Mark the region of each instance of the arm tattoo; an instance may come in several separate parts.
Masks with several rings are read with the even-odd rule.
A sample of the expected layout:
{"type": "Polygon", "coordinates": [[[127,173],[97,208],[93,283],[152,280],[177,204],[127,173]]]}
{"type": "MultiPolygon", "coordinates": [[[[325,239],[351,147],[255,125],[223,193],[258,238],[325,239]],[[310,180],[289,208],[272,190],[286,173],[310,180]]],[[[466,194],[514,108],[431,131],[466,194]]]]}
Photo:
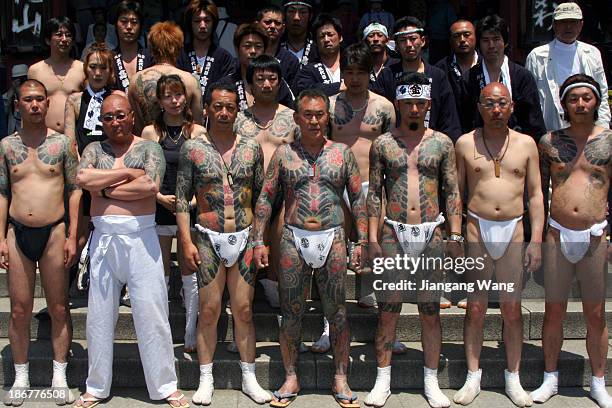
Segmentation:
{"type": "Polygon", "coordinates": [[[263,186],[264,178],[264,167],[263,169],[264,161],[263,150],[258,142],[257,147],[256,157],[253,164],[254,173],[253,182],[253,187],[252,208],[255,208],[256,204],[261,192],[263,186]]]}
{"type": "Polygon", "coordinates": [[[281,161],[282,157],[286,155],[286,151],[289,150],[287,145],[283,145],[276,149],[269,163],[267,168],[264,182],[255,209],[255,230],[253,234],[253,239],[259,241],[263,240],[264,231],[271,217],[273,205],[278,192],[281,161]]]}
{"type": "Polygon", "coordinates": [[[185,142],[180,151],[177,173],[176,202],[176,213],[189,213],[189,204],[194,194],[193,177],[193,159],[204,161],[204,154],[198,154],[198,152],[194,150],[195,139],[190,139],[185,142]]]}
{"type": "Polygon", "coordinates": [[[550,177],[550,169],[551,161],[550,157],[551,143],[551,134],[542,136],[538,144],[539,158],[539,165],[541,177],[541,184],[544,202],[544,214],[548,214],[548,208],[550,177]]]}
{"type": "Polygon", "coordinates": [[[166,162],[161,147],[158,143],[148,140],[144,140],[135,144],[129,152],[124,157],[124,165],[129,168],[143,169],[148,176],[159,186],[164,177],[166,162]]]}
{"type": "Polygon", "coordinates": [[[458,181],[455,151],[451,140],[447,138],[444,142],[442,154],[441,173],[445,193],[446,203],[446,211],[449,216],[456,215],[461,215],[462,211],[462,205],[458,185],[458,181]]]}
{"type": "Polygon", "coordinates": [[[0,195],[1,195],[8,199],[10,198],[10,189],[11,191],[10,182],[10,175],[7,161],[5,155],[5,141],[1,141],[0,144],[0,195]]]}
{"type": "Polygon", "coordinates": [[[356,224],[359,241],[367,241],[368,237],[368,222],[365,204],[365,198],[362,189],[360,174],[356,159],[350,148],[346,147],[344,151],[344,156],[346,175],[346,188],[351,204],[351,211],[356,224]]]}
{"type": "MultiPolygon", "coordinates": [[[[438,198],[439,176],[441,168],[443,154],[446,143],[445,136],[438,132],[434,131],[432,135],[424,139],[418,148],[418,155],[417,162],[419,177],[419,196],[420,202],[421,222],[425,222],[433,220],[438,216],[439,211],[438,198]]],[[[456,169],[455,171],[455,181],[456,179],[456,169]]]]}
{"type": "Polygon", "coordinates": [[[84,150],[79,165],[79,169],[85,169],[90,167],[100,169],[106,169],[104,170],[112,169],[115,161],[115,157],[109,144],[105,141],[103,142],[98,142],[90,143],[84,150]]]}
{"type": "Polygon", "coordinates": [[[612,153],[612,131],[608,130],[604,130],[602,133],[587,142],[584,149],[584,153],[585,157],[590,164],[596,166],[605,166],[610,165],[612,153]]]}
{"type": "Polygon", "coordinates": [[[76,147],[68,137],[65,138],[64,159],[64,176],[65,190],[70,192],[81,188],[76,185],[76,175],[78,164],[78,160],[77,156],[76,147]]]}
{"type": "Polygon", "coordinates": [[[366,204],[368,215],[370,217],[380,217],[382,212],[382,190],[385,171],[385,166],[379,151],[379,146],[381,143],[383,137],[378,137],[372,144],[370,148],[369,157],[370,168],[369,171],[369,189],[366,204]]]}

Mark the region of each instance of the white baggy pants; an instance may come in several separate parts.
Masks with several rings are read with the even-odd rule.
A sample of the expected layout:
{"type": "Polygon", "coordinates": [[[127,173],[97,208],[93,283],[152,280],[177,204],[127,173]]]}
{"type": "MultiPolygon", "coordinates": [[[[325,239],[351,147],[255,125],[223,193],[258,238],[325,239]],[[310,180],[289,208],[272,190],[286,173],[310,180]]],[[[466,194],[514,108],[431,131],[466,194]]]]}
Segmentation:
{"type": "Polygon", "coordinates": [[[133,320],[138,340],[138,346],[148,391],[150,398],[156,400],[165,398],[177,390],[177,379],[175,371],[173,346],[169,321],[168,301],[161,252],[155,228],[155,214],[143,216],[105,216],[91,217],[95,228],[90,243],[90,280],[87,321],[87,338],[89,370],[86,384],[87,392],[98,398],[105,398],[109,396],[112,382],[113,346],[115,327],[118,317],[119,299],[122,287],[126,282],[129,287],[133,320]]]}

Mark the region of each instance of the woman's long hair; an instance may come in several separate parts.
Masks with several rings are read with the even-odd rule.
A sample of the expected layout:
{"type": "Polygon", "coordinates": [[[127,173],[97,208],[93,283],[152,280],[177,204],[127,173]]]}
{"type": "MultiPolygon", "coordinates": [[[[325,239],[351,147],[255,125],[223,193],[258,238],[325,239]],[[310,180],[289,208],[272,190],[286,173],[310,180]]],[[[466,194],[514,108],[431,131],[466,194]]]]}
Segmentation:
{"type": "MultiPolygon", "coordinates": [[[[156,96],[161,105],[161,100],[164,93],[167,89],[173,91],[181,91],[186,98],[186,88],[183,82],[179,76],[175,74],[170,75],[162,75],[158,81],[156,91],[156,96]]],[[[182,133],[184,138],[187,139],[191,138],[194,123],[192,113],[187,103],[186,103],[182,113],[183,115],[182,133]]],[[[168,134],[168,130],[167,125],[164,120],[164,113],[162,109],[154,122],[154,130],[160,135],[159,140],[160,144],[168,134]]]]}

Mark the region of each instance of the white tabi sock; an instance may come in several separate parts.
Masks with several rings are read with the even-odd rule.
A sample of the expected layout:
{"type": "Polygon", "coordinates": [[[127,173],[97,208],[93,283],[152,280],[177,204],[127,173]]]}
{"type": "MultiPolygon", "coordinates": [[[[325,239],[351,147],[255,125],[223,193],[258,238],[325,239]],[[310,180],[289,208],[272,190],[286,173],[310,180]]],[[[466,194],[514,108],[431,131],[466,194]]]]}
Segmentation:
{"type": "Polygon", "coordinates": [[[542,385],[537,389],[531,392],[530,395],[534,402],[543,403],[558,393],[558,371],[548,372],[545,371],[544,373],[542,385]]]}
{"type": "Polygon", "coordinates": [[[212,372],[213,362],[208,364],[200,365],[200,376],[199,385],[197,390],[194,394],[192,398],[193,404],[207,405],[211,404],[214,387],[214,381],[212,372]]]}
{"type": "Polygon", "coordinates": [[[55,401],[57,405],[61,405],[70,404],[74,402],[75,398],[72,393],[68,388],[66,377],[66,370],[68,363],[66,362],[62,363],[55,360],[53,360],[53,370],[52,387],[57,390],[54,390],[55,401]]]}
{"type": "Polygon", "coordinates": [[[449,399],[444,395],[440,389],[438,384],[437,369],[431,369],[424,366],[424,390],[425,396],[429,404],[433,408],[443,408],[450,407],[451,403],[449,399]]]}
{"type": "Polygon", "coordinates": [[[259,385],[256,378],[255,371],[256,363],[247,363],[241,361],[240,365],[242,372],[242,389],[243,393],[250,397],[254,401],[259,404],[270,402],[272,400],[272,396],[259,385]]]}
{"type": "Polygon", "coordinates": [[[378,407],[382,407],[386,402],[391,393],[390,390],[391,370],[391,366],[387,366],[382,368],[377,366],[377,375],[375,384],[373,388],[370,392],[366,397],[364,401],[366,405],[378,407]]]}
{"type": "Polygon", "coordinates": [[[608,393],[605,387],[605,381],[604,377],[599,377],[591,376],[590,392],[590,396],[598,403],[599,407],[606,408],[612,408],[612,398],[608,393]]]}
{"type": "Polygon", "coordinates": [[[194,273],[190,275],[182,275],[182,282],[183,286],[182,289],[186,312],[185,334],[184,341],[186,348],[196,348],[196,333],[199,307],[198,303],[199,301],[197,279],[196,274],[194,273]]]}
{"type": "Polygon", "coordinates": [[[461,389],[454,395],[453,400],[456,404],[467,405],[471,403],[481,391],[480,385],[481,381],[482,369],[473,372],[468,370],[465,383],[461,389]]]}
{"type": "Polygon", "coordinates": [[[30,387],[29,376],[29,362],[22,364],[14,364],[15,372],[15,380],[13,385],[10,390],[14,392],[7,392],[4,397],[3,401],[5,405],[9,405],[18,406],[23,404],[25,398],[24,393],[17,392],[30,387]]]}
{"type": "Polygon", "coordinates": [[[505,378],[505,392],[515,405],[519,407],[528,407],[532,405],[533,401],[531,397],[523,388],[520,383],[519,373],[517,371],[516,373],[510,372],[506,369],[504,372],[505,378]]]}

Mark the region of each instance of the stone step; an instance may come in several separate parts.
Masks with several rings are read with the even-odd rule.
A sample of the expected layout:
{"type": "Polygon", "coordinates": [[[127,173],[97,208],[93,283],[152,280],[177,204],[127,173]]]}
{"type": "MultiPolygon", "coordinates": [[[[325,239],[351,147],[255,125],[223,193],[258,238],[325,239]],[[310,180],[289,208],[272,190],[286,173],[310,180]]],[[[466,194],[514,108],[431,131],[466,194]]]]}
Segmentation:
{"type": "MultiPolygon", "coordinates": [[[[348,301],[347,305],[352,341],[365,342],[373,342],[378,321],[376,308],[366,309],[358,307],[355,301],[348,301]]],[[[278,310],[270,308],[265,302],[254,301],[254,317],[257,341],[278,341],[278,310]]],[[[544,303],[535,301],[524,301],[522,309],[524,330],[523,339],[541,340],[544,309],[544,303]]],[[[416,304],[403,304],[397,328],[397,338],[401,341],[420,341],[421,332],[418,311],[416,304]]],[[[454,307],[440,311],[444,341],[462,341],[465,310],[454,307]]],[[[565,339],[582,339],[587,336],[580,302],[569,302],[567,315],[564,325],[565,339]]],[[[322,326],[322,314],[320,302],[310,300],[303,322],[303,341],[315,341],[320,337],[322,326]]],[[[44,299],[35,299],[31,331],[31,338],[41,340],[50,338],[50,320],[46,310],[46,303],[44,299]]],[[[487,313],[484,326],[484,341],[502,340],[502,318],[499,308],[491,307],[487,313]]],[[[120,306],[115,335],[118,340],[136,340],[136,335],[132,320],[131,308],[120,306]]],[[[71,309],[74,339],[86,339],[86,327],[87,309],[85,299],[75,301],[78,307],[71,309]]],[[[171,302],[170,307],[170,321],[174,342],[183,342],[185,320],[184,311],[177,303],[171,302]]],[[[231,341],[233,337],[233,327],[231,309],[224,308],[219,319],[218,330],[218,341],[231,341]]],[[[8,325],[10,314],[10,301],[4,297],[0,302],[0,337],[4,338],[8,337],[8,325]]],[[[608,325],[612,328],[612,314],[607,314],[608,325]]],[[[612,307],[612,301],[605,304],[609,311],[612,307]]]]}
{"type": "MultiPolygon", "coordinates": [[[[559,386],[588,386],[591,373],[588,354],[584,340],[566,340],[559,359],[559,386]]],[[[145,383],[136,342],[117,342],[114,348],[113,387],[144,387],[145,383]]],[[[410,350],[406,355],[394,356],[392,367],[392,389],[421,389],[423,385],[423,357],[420,342],[406,342],[410,350]]],[[[375,350],[372,344],[352,343],[350,352],[349,383],[354,390],[368,390],[373,387],[376,376],[375,350]]],[[[300,355],[298,369],[302,389],[314,389],[329,390],[334,371],[332,357],[328,354],[321,355],[305,353],[300,355]]],[[[259,383],[266,389],[277,389],[283,381],[284,373],[278,342],[258,342],[256,351],[257,375],[259,383]]],[[[459,389],[465,380],[466,367],[463,344],[455,342],[444,342],[439,369],[439,381],[442,388],[459,389]]],[[[482,388],[503,387],[505,362],[503,344],[496,341],[483,343],[481,366],[483,370],[482,388]]],[[[241,385],[241,378],[238,355],[228,353],[224,343],[219,343],[214,358],[215,387],[219,389],[238,389],[241,385]]],[[[30,345],[30,380],[32,386],[49,386],[52,373],[52,348],[49,340],[39,340],[30,345]]],[[[543,369],[542,350],[539,341],[526,341],[523,348],[521,368],[521,382],[525,388],[535,388],[541,383],[543,369]]],[[[187,355],[182,352],[182,345],[175,345],[176,369],[180,388],[189,389],[198,387],[199,367],[195,354],[187,355]]],[[[87,374],[87,343],[83,340],[73,341],[71,348],[73,354],[68,367],[68,382],[71,387],[84,385],[87,374]]],[[[0,373],[0,383],[11,385],[14,380],[13,364],[7,339],[0,339],[0,356],[3,369],[0,373]]]]}

